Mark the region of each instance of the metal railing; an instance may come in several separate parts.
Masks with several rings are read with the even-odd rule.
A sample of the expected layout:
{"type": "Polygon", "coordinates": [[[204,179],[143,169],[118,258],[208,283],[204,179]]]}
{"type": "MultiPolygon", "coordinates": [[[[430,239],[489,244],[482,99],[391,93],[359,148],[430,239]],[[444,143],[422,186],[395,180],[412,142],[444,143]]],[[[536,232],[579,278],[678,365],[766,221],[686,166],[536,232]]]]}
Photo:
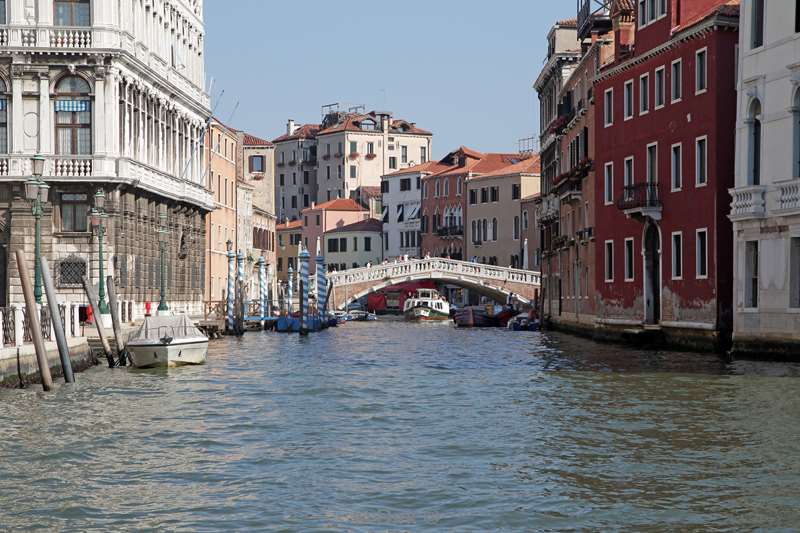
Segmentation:
{"type": "Polygon", "coordinates": [[[2,322],[3,340],[5,346],[14,346],[16,343],[15,333],[16,333],[15,321],[16,315],[16,309],[12,307],[1,308],[2,314],[2,322]]]}
{"type": "Polygon", "coordinates": [[[437,235],[441,237],[450,236],[463,236],[464,233],[464,229],[462,225],[456,225],[454,226],[449,226],[441,227],[437,229],[437,235]]]}
{"type": "Polygon", "coordinates": [[[661,208],[661,202],[659,197],[658,184],[654,183],[641,183],[624,187],[623,195],[618,202],[618,209],[625,210],[649,208],[661,208]]]}

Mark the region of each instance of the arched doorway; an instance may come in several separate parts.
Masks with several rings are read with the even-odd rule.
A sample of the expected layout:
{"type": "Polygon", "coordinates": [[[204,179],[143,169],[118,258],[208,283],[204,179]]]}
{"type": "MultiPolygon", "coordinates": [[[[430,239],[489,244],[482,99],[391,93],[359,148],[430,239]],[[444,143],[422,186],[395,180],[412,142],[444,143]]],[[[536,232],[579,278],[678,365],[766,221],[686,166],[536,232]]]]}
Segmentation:
{"type": "Polygon", "coordinates": [[[645,320],[646,324],[650,325],[654,325],[659,323],[661,319],[661,251],[660,232],[657,224],[649,223],[645,231],[644,246],[645,320]]]}

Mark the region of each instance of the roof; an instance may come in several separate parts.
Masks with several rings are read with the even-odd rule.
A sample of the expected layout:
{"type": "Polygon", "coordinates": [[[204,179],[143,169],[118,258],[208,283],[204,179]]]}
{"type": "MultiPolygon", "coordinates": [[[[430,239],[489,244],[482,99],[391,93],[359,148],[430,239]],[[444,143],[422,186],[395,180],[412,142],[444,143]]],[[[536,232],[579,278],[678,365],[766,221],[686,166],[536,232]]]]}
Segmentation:
{"type": "MultiPolygon", "coordinates": [[[[375,111],[366,114],[348,113],[344,113],[339,116],[339,120],[334,124],[319,131],[318,135],[326,135],[345,131],[354,132],[369,132],[372,130],[363,130],[361,127],[362,122],[367,121],[375,122],[376,126],[380,128],[381,115],[375,111]]],[[[432,133],[416,126],[416,124],[402,119],[391,119],[389,133],[400,134],[432,135],[432,133]]]]}
{"type": "Polygon", "coordinates": [[[382,221],[373,218],[369,218],[362,221],[339,227],[326,233],[356,232],[369,232],[382,233],[382,221]]]}
{"type": "Polygon", "coordinates": [[[557,22],[557,25],[562,27],[577,28],[577,19],[575,18],[572,18],[568,19],[564,19],[557,22]]]}
{"type": "Polygon", "coordinates": [[[306,124],[298,127],[293,134],[285,134],[271,141],[274,143],[286,142],[286,141],[302,139],[311,139],[316,137],[320,130],[321,126],[318,124],[306,124]]]}
{"type": "Polygon", "coordinates": [[[276,231],[281,231],[302,228],[302,221],[298,219],[299,220],[290,221],[276,226],[276,231]]]}
{"type": "Polygon", "coordinates": [[[738,17],[740,8],[740,0],[728,0],[728,1],[698,12],[688,16],[682,24],[672,29],[672,33],[674,34],[697,24],[713,16],[718,15],[732,17],[738,17]]]}
{"type": "Polygon", "coordinates": [[[538,153],[516,163],[482,175],[481,177],[491,177],[512,175],[519,174],[540,174],[540,157],[538,153]]]}
{"type": "Polygon", "coordinates": [[[518,153],[483,153],[464,147],[460,147],[459,149],[449,154],[441,161],[446,164],[449,159],[450,164],[439,172],[425,177],[425,179],[430,179],[434,177],[440,177],[458,175],[463,175],[471,173],[476,174],[486,174],[518,163],[525,158],[518,153]],[[467,158],[463,167],[457,163],[453,164],[455,157],[463,155],[467,158]]]}
{"type": "Polygon", "coordinates": [[[521,199],[521,203],[527,203],[535,201],[542,196],[541,195],[540,193],[535,193],[535,194],[524,197],[521,199]]]}
{"type": "Polygon", "coordinates": [[[382,196],[381,187],[379,186],[360,186],[355,191],[362,199],[375,198],[379,198],[382,196]]]}
{"type": "Polygon", "coordinates": [[[449,166],[438,161],[430,161],[425,163],[413,166],[387,174],[386,176],[397,176],[406,174],[427,173],[437,173],[447,168],[449,166]]]}
{"type": "Polygon", "coordinates": [[[354,200],[347,198],[340,198],[318,204],[313,207],[302,210],[305,212],[315,210],[346,211],[367,211],[359,203],[354,200]]]}
{"type": "Polygon", "coordinates": [[[243,133],[243,146],[257,146],[270,147],[274,146],[271,142],[257,137],[247,133],[243,133]]]}

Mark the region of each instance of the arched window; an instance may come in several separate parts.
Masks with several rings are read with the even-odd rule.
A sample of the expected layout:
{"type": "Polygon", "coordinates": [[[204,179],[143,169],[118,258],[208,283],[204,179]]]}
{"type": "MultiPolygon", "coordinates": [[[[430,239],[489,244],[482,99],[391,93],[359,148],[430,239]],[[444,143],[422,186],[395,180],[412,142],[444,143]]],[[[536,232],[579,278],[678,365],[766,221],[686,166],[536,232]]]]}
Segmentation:
{"type": "Polygon", "coordinates": [[[794,173],[794,177],[800,177],[800,87],[795,93],[793,107],[794,151],[794,162],[793,167],[794,173]]]}
{"type": "Polygon", "coordinates": [[[54,4],[55,26],[86,27],[91,26],[90,7],[90,0],[55,0],[54,4]]]}
{"type": "Polygon", "coordinates": [[[449,178],[445,178],[444,181],[444,195],[445,197],[449,196],[449,184],[450,180],[449,178]]]}
{"type": "Polygon", "coordinates": [[[435,183],[435,193],[434,197],[439,197],[440,195],[440,181],[437,179],[435,183]]]}
{"type": "Polygon", "coordinates": [[[482,222],[482,232],[483,242],[489,241],[488,240],[488,223],[487,219],[483,219],[482,222]]]}
{"type": "Polygon", "coordinates": [[[7,89],[6,85],[0,78],[0,153],[4,154],[8,152],[8,100],[6,95],[7,89]]]}
{"type": "Polygon", "coordinates": [[[497,241],[498,237],[498,222],[497,218],[493,218],[492,223],[492,239],[493,241],[497,241]]]}
{"type": "Polygon", "coordinates": [[[477,223],[476,219],[471,222],[471,235],[472,241],[475,245],[476,244],[480,241],[480,237],[478,234],[477,223]]]}
{"type": "Polygon", "coordinates": [[[55,112],[56,116],[56,152],[60,155],[92,155],[92,122],[90,88],[88,83],[82,78],[75,76],[62,78],[56,88],[55,112]]]}
{"type": "Polygon", "coordinates": [[[515,240],[519,240],[520,236],[520,220],[519,216],[515,216],[514,218],[513,229],[513,239],[515,240]]]}
{"type": "Polygon", "coordinates": [[[762,108],[759,100],[754,100],[751,104],[748,116],[749,157],[748,174],[748,185],[760,185],[761,181],[761,162],[762,108]]]}

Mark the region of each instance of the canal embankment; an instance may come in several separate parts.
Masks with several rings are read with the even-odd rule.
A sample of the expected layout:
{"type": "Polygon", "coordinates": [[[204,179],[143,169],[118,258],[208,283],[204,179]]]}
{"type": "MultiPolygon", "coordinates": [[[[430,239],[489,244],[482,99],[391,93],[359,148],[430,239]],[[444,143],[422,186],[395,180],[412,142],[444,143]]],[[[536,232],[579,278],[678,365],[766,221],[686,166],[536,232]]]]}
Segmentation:
{"type": "MultiPolygon", "coordinates": [[[[18,347],[8,347],[0,349],[0,387],[9,388],[19,387],[21,383],[27,385],[41,382],[41,380],[36,358],[35,348],[33,344],[24,344],[18,347]]],[[[97,364],[97,359],[93,354],[88,339],[84,337],[72,337],[67,339],[73,371],[81,372],[97,364]]],[[[63,372],[56,342],[45,341],[47,363],[54,378],[63,376],[63,372]]]]}

